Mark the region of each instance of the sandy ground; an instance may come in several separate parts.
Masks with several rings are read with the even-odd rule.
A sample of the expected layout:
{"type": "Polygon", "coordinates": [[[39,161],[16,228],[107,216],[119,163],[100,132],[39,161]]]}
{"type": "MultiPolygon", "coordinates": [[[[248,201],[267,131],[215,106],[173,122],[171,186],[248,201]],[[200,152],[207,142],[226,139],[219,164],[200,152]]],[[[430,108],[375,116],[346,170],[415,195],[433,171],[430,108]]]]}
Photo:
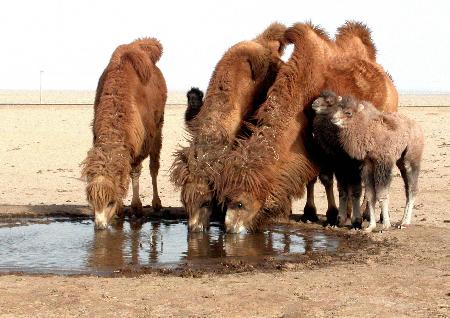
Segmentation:
{"type": "MultiPolygon", "coordinates": [[[[63,316],[214,317],[298,317],[302,316],[315,317],[335,316],[342,317],[450,317],[450,212],[447,206],[450,200],[450,108],[438,107],[404,107],[399,110],[422,123],[426,136],[426,145],[420,180],[420,194],[417,200],[413,226],[405,230],[395,230],[369,235],[381,247],[340,261],[330,261],[325,258],[321,261],[287,265],[280,270],[247,272],[222,275],[204,274],[198,278],[167,276],[152,274],[131,278],[68,277],[52,276],[0,276],[0,316],[9,317],[63,316]]],[[[91,106],[0,106],[0,212],[8,212],[8,205],[26,205],[25,209],[55,205],[58,209],[84,208],[86,204],[79,166],[91,144],[90,124],[93,114],[91,106]]],[[[171,155],[177,144],[185,142],[182,119],[184,106],[168,106],[166,110],[163,145],[159,178],[159,191],[164,206],[180,207],[179,192],[168,182],[168,170],[172,161],[171,155]]],[[[400,175],[396,170],[391,192],[391,216],[393,221],[399,221],[403,213],[404,197],[400,175]]],[[[145,162],[141,183],[143,204],[151,204],[151,193],[148,162],[145,162]]],[[[318,186],[317,204],[320,212],[324,213],[325,197],[322,188],[318,186]]],[[[294,203],[294,213],[301,213],[304,201],[300,200],[294,203]]]]}

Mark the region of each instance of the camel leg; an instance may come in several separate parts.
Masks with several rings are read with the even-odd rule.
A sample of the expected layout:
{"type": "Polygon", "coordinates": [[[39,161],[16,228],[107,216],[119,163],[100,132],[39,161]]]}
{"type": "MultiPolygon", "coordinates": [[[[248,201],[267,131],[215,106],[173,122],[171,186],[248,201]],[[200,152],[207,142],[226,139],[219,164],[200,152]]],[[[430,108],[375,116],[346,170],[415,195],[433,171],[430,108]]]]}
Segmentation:
{"type": "MultiPolygon", "coordinates": [[[[364,211],[362,215],[363,220],[365,220],[369,221],[370,219],[369,207],[368,202],[366,198],[366,196],[364,193],[363,200],[363,201],[360,207],[361,210],[364,211]]],[[[380,213],[380,217],[379,219],[381,224],[383,221],[383,216],[381,211],[380,213]]]]}
{"type": "Polygon", "coordinates": [[[327,219],[327,223],[331,225],[337,225],[338,209],[336,205],[334,194],[333,183],[333,174],[334,173],[330,172],[325,173],[321,172],[319,176],[320,181],[324,185],[326,193],[328,206],[327,209],[326,215],[327,219]]]}
{"type": "Polygon", "coordinates": [[[161,131],[162,127],[160,127],[157,134],[154,138],[152,146],[150,150],[150,161],[149,166],[152,182],[153,196],[152,203],[152,207],[154,211],[159,211],[162,207],[158,192],[157,183],[157,177],[160,165],[160,152],[162,144],[162,138],[161,131]]]}
{"type": "Polygon", "coordinates": [[[337,226],[342,227],[344,226],[347,219],[348,196],[348,188],[347,184],[344,184],[338,180],[339,201],[339,210],[337,226]]]}
{"type": "Polygon", "coordinates": [[[365,167],[365,173],[364,171],[365,179],[365,194],[367,202],[369,213],[369,223],[368,227],[363,230],[366,232],[371,232],[376,228],[375,211],[375,188],[374,184],[373,171],[366,171],[370,169],[370,168],[365,167]]]}
{"type": "Polygon", "coordinates": [[[306,187],[307,191],[307,198],[306,203],[304,209],[304,213],[301,219],[304,222],[310,221],[313,222],[318,222],[317,211],[314,200],[314,186],[318,178],[314,178],[314,179],[308,182],[306,187]]]}
{"type": "Polygon", "coordinates": [[[389,229],[391,226],[389,214],[389,189],[392,177],[391,178],[392,167],[390,164],[380,163],[374,166],[374,176],[375,188],[376,200],[380,203],[381,211],[383,218],[382,222],[383,224],[383,229],[389,229]]]}
{"type": "Polygon", "coordinates": [[[142,165],[140,164],[133,167],[132,167],[130,175],[131,176],[132,184],[132,195],[133,193],[131,204],[131,208],[134,215],[138,217],[141,217],[143,213],[142,204],[139,195],[139,178],[141,173],[142,165]]]}
{"type": "Polygon", "coordinates": [[[377,191],[377,200],[379,201],[381,209],[381,213],[383,217],[382,223],[383,225],[383,229],[389,229],[391,226],[389,214],[389,190],[388,188],[384,188],[382,189],[377,191]]]}
{"type": "Polygon", "coordinates": [[[352,202],[351,200],[347,200],[347,218],[351,218],[352,216],[352,202]]]}
{"type": "Polygon", "coordinates": [[[362,189],[361,183],[357,184],[355,184],[351,186],[351,190],[352,202],[351,200],[353,210],[352,223],[352,227],[355,228],[361,229],[362,225],[362,220],[360,208],[360,201],[362,189]]]}
{"type": "Polygon", "coordinates": [[[403,160],[399,160],[397,164],[401,172],[402,177],[404,181],[406,199],[406,203],[403,217],[398,228],[402,228],[407,225],[411,224],[412,212],[414,204],[418,186],[418,178],[420,167],[412,164],[403,160]]]}

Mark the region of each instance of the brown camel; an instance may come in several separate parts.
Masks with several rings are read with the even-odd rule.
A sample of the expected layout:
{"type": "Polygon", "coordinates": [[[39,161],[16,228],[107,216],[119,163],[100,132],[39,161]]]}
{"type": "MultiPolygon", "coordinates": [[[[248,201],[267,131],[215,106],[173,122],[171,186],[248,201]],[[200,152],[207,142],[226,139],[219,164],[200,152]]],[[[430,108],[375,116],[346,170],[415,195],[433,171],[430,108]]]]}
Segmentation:
{"type": "Polygon", "coordinates": [[[88,201],[94,210],[96,227],[100,229],[106,228],[112,217],[117,213],[121,213],[122,201],[126,195],[131,177],[133,190],[132,209],[139,216],[142,212],[142,204],[139,197],[139,178],[143,160],[150,155],[150,171],[152,179],[153,191],[152,205],[154,209],[161,209],[161,203],[158,193],[156,180],[159,168],[159,160],[162,138],[161,132],[163,123],[164,108],[167,96],[167,91],[165,81],[161,72],[155,64],[159,59],[162,53],[162,47],[158,40],[150,38],[143,38],[128,44],[119,46],[114,52],[108,65],[99,79],[94,106],[93,135],[94,135],[93,146],[87,153],[87,157],[83,162],[82,176],[87,182],[86,192],[88,201]]]}
{"type": "Polygon", "coordinates": [[[189,129],[192,136],[189,146],[181,149],[175,153],[175,159],[171,173],[171,179],[173,183],[181,188],[181,200],[188,214],[190,231],[201,231],[208,228],[210,217],[214,208],[215,197],[211,185],[213,179],[222,168],[221,156],[228,149],[235,138],[241,131],[242,123],[266,97],[266,92],[273,82],[281,62],[280,58],[284,48],[284,37],[285,26],[278,23],[273,23],[261,34],[251,41],[243,41],[230,48],[218,62],[209,83],[201,110],[189,124],[189,129]]]}
{"type": "Polygon", "coordinates": [[[324,31],[308,23],[298,23],[286,31],[285,36],[287,41],[294,44],[294,51],[290,59],[280,69],[273,85],[269,90],[267,99],[259,109],[256,115],[258,124],[254,127],[252,136],[247,139],[242,139],[237,142],[238,146],[228,152],[223,160],[225,165],[223,171],[213,182],[221,202],[227,205],[225,224],[227,232],[253,231],[259,230],[266,221],[275,217],[285,217],[290,214],[291,198],[302,197],[305,184],[315,179],[319,172],[319,168],[312,160],[305,146],[308,135],[308,119],[306,115],[312,101],[324,88],[329,88],[339,93],[343,91],[354,96],[371,95],[370,101],[376,105],[385,105],[390,104],[389,79],[381,67],[372,61],[369,54],[363,58],[357,56],[362,54],[352,46],[346,47],[330,39],[324,31]]]}

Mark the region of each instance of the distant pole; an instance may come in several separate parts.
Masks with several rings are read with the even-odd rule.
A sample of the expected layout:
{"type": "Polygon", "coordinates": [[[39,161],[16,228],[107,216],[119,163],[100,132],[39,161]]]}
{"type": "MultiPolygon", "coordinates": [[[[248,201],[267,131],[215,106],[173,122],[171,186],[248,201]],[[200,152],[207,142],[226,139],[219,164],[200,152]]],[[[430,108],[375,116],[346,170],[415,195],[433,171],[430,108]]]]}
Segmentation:
{"type": "Polygon", "coordinates": [[[41,105],[42,103],[42,75],[44,71],[42,69],[40,72],[40,97],[39,99],[41,105]]]}

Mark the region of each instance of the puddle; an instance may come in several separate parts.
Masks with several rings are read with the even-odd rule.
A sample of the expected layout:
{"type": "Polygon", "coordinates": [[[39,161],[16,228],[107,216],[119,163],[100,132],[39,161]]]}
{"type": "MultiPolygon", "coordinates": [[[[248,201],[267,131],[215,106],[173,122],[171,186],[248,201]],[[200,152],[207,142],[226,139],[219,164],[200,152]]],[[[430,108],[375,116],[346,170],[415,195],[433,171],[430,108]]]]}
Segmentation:
{"type": "Polygon", "coordinates": [[[287,225],[276,225],[262,233],[254,234],[226,234],[218,225],[213,224],[208,233],[188,233],[186,221],[172,220],[161,220],[142,223],[125,221],[114,225],[103,231],[95,231],[92,219],[54,218],[0,219],[0,273],[17,272],[41,274],[84,274],[107,275],[123,271],[123,269],[138,271],[143,268],[175,268],[182,265],[198,265],[220,263],[228,260],[263,262],[269,257],[285,260],[310,252],[336,253],[342,239],[331,231],[307,230],[287,225]]]}

